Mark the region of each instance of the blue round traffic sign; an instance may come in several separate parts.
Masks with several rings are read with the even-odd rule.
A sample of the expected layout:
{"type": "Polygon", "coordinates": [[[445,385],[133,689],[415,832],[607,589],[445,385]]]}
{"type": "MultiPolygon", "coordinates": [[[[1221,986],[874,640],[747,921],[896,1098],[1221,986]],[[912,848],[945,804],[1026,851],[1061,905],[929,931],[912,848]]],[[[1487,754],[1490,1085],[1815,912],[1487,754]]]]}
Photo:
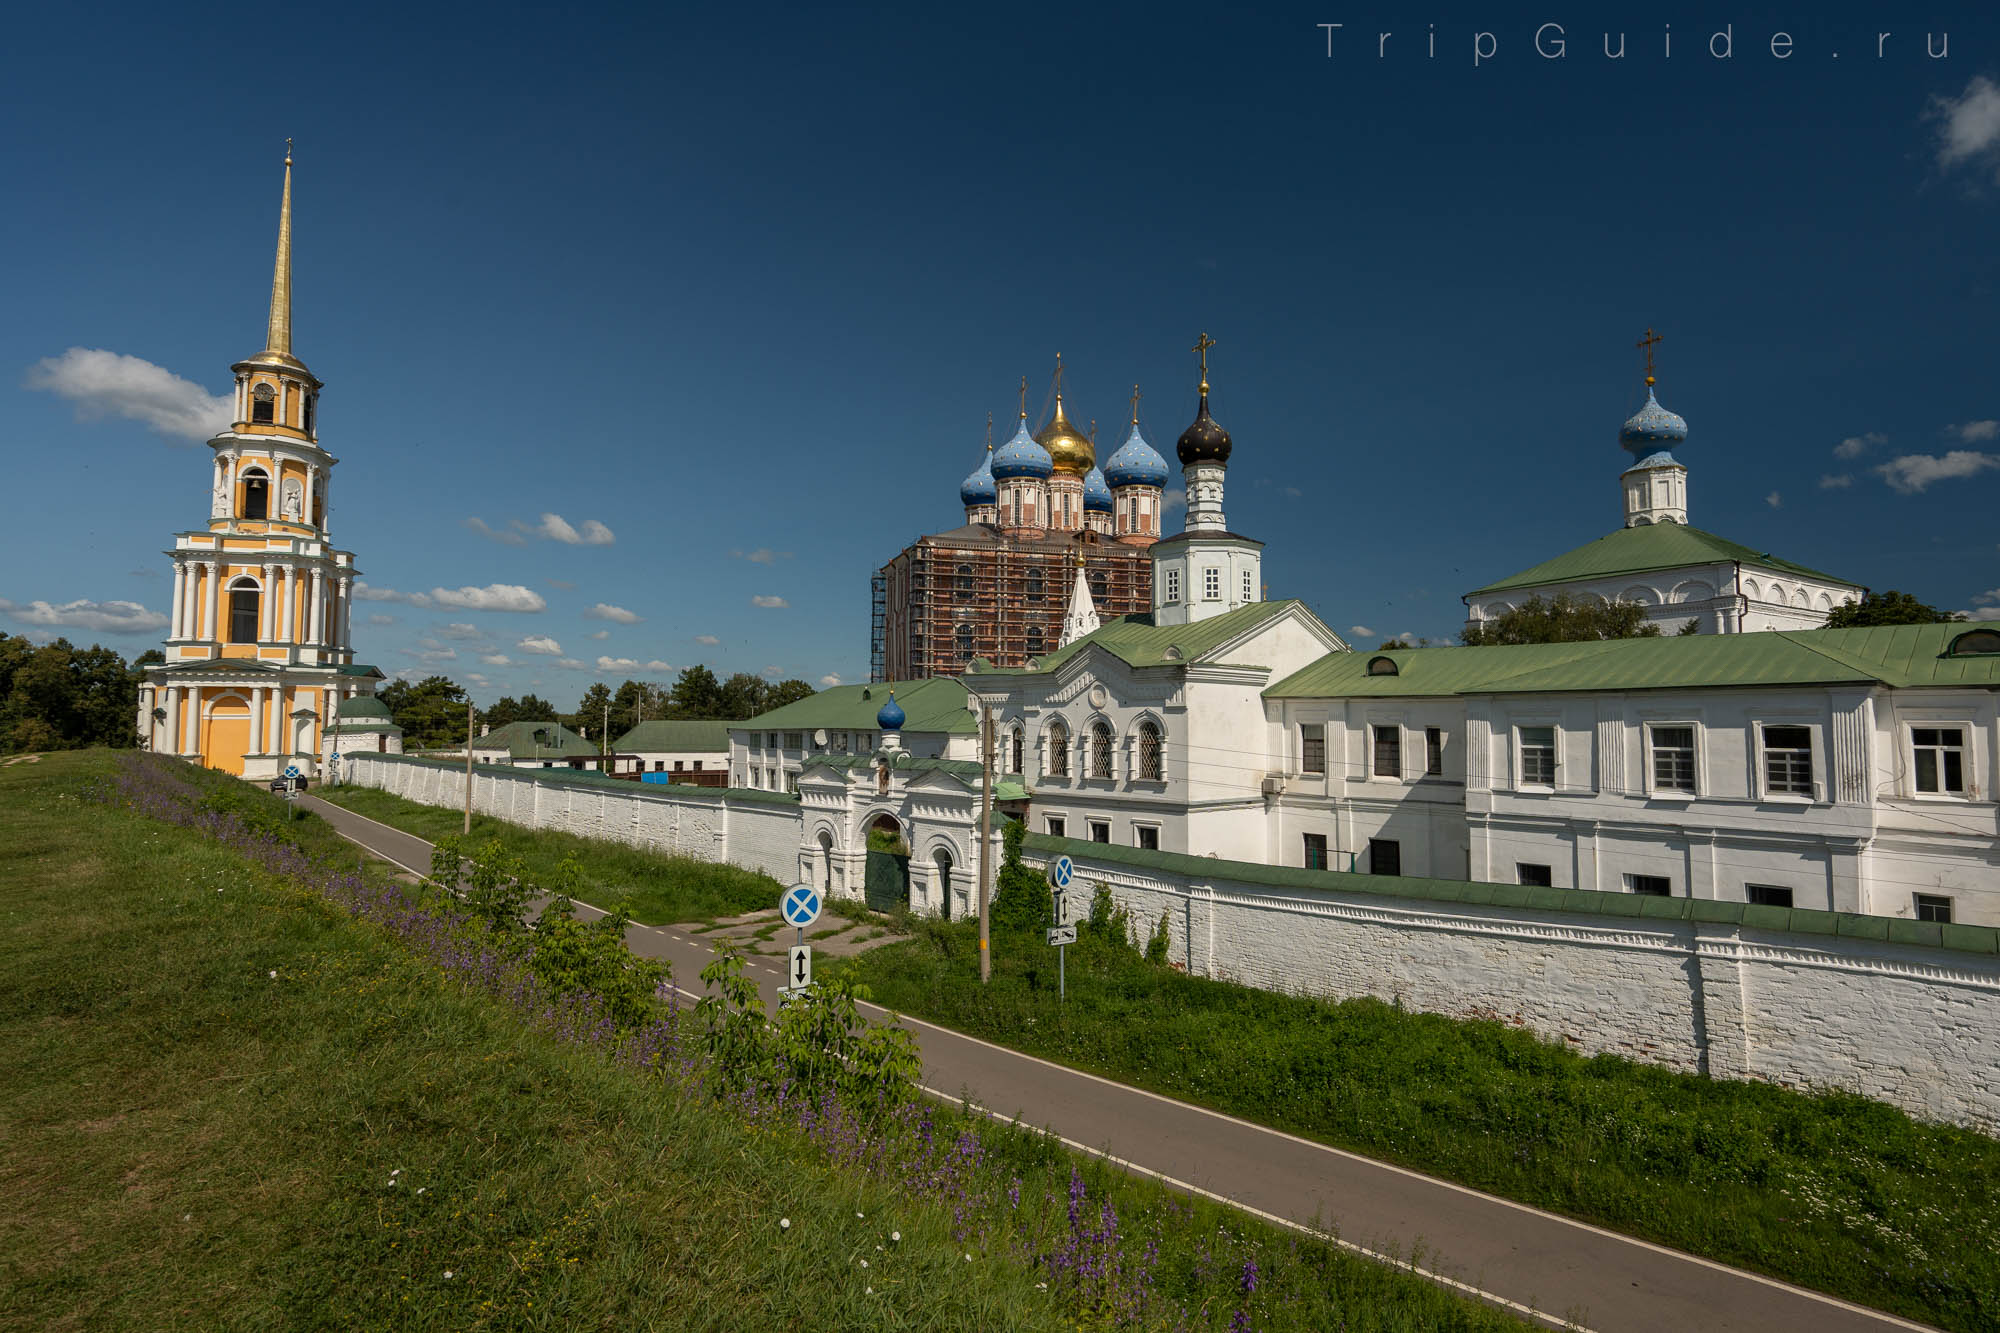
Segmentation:
{"type": "Polygon", "coordinates": [[[781,900],[781,913],[787,923],[802,928],[813,923],[820,913],[821,901],[819,892],[810,885],[800,884],[788,889],[781,900]]]}
{"type": "Polygon", "coordinates": [[[299,768],[295,765],[289,765],[284,771],[283,776],[290,778],[301,776],[299,768]]]}
{"type": "Polygon", "coordinates": [[[1063,855],[1056,858],[1050,865],[1048,872],[1048,880],[1055,889],[1059,891],[1067,888],[1074,877],[1074,866],[1070,857],[1063,855]]]}

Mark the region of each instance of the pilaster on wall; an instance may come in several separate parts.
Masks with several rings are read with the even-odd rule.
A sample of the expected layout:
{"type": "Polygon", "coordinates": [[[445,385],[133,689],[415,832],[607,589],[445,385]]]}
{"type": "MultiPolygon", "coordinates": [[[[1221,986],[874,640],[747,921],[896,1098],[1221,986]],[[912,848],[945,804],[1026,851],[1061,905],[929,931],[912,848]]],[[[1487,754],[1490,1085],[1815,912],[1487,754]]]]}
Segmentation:
{"type": "Polygon", "coordinates": [[[1753,1076],[1748,1008],[1745,997],[1740,930],[1732,925],[1694,922],[1694,947],[1689,966],[1690,996],[1700,1071],[1713,1077],[1741,1079],[1753,1076]]]}

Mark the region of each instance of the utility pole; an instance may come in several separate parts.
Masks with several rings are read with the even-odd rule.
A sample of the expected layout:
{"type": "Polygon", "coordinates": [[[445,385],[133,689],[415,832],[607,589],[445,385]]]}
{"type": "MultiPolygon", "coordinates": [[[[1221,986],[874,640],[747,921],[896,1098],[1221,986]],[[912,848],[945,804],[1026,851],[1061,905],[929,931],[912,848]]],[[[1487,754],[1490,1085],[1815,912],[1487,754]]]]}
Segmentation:
{"type": "Polygon", "coordinates": [[[994,726],[991,705],[981,701],[982,768],[982,789],[980,825],[978,908],[980,982],[984,984],[990,980],[989,913],[989,899],[992,876],[991,822],[993,794],[994,726]]]}
{"type": "MultiPolygon", "coordinates": [[[[610,750],[608,721],[609,701],[603,705],[603,721],[604,725],[600,740],[600,754],[608,755],[610,750]]],[[[608,775],[611,768],[611,762],[607,759],[600,767],[600,773],[608,775]]]]}
{"type": "Polygon", "coordinates": [[[469,837],[471,816],[473,779],[474,705],[469,695],[467,705],[466,750],[466,775],[464,797],[464,813],[463,834],[469,837]]]}

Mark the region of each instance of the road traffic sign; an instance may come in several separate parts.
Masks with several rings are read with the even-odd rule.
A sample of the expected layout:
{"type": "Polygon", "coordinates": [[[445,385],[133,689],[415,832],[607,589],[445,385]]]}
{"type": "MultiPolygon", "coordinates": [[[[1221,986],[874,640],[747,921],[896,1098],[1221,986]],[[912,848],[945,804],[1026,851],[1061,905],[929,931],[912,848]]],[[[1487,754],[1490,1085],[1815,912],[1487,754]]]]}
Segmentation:
{"type": "Polygon", "coordinates": [[[1074,865],[1070,857],[1063,855],[1057,857],[1049,866],[1047,878],[1054,889],[1059,891],[1068,888],[1074,876],[1074,865]]]}
{"type": "Polygon", "coordinates": [[[1050,928],[1047,933],[1047,943],[1051,946],[1061,946],[1075,943],[1077,936],[1077,927],[1072,925],[1050,928]]]}
{"type": "Polygon", "coordinates": [[[301,776],[300,769],[295,765],[288,765],[284,771],[283,776],[287,778],[296,778],[301,776]]]}
{"type": "Polygon", "coordinates": [[[790,948],[786,977],[792,989],[802,990],[811,986],[812,976],[811,947],[807,945],[795,945],[790,948]]]}
{"type": "Polygon", "coordinates": [[[815,921],[820,913],[821,901],[819,891],[807,884],[799,884],[788,889],[781,900],[781,912],[786,922],[802,929],[815,921]]]}

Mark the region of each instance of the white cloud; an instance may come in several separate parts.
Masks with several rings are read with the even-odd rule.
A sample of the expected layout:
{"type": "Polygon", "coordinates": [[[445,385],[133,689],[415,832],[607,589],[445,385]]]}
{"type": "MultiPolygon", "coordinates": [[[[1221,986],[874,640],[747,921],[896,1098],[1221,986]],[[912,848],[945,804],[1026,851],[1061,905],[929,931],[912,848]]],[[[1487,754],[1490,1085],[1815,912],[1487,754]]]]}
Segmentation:
{"type": "Polygon", "coordinates": [[[512,660],[504,653],[483,654],[480,659],[483,664],[499,667],[504,667],[512,664],[512,660]]]}
{"type": "Polygon", "coordinates": [[[140,633],[155,632],[166,627],[169,617],[131,601],[116,600],[97,602],[83,599],[61,604],[38,600],[23,604],[0,598],[0,610],[19,622],[33,626],[78,628],[107,633],[140,633]]]}
{"type": "Polygon", "coordinates": [[[1941,122],[1938,136],[1937,161],[1940,168],[1948,170],[1962,165],[1975,163],[1982,167],[1993,168],[1996,182],[2000,182],[2000,86],[1984,76],[1974,76],[1958,98],[1933,96],[1928,116],[1941,122]]]}
{"type": "Polygon", "coordinates": [[[1820,489],[1843,489],[1851,487],[1853,479],[1850,474],[1823,474],[1818,482],[1820,489]]]}
{"type": "Polygon", "coordinates": [[[2000,621],[2000,606],[1978,606],[1962,612],[1970,621],[2000,621]]]}
{"type": "Polygon", "coordinates": [[[707,646],[718,646],[721,641],[717,636],[706,634],[695,636],[695,643],[707,646]]]}
{"type": "Polygon", "coordinates": [[[1960,441],[1967,443],[1975,443],[1992,441],[2000,438],[2000,420],[1990,419],[1951,425],[1946,430],[1956,434],[1960,441]]]}
{"type": "Polygon", "coordinates": [[[89,421],[115,416],[140,421],[162,436],[192,443],[204,442],[230,425],[234,401],[227,395],[212,395],[200,386],[144,359],[103,350],[72,347],[59,356],[43,359],[28,370],[24,382],[27,388],[52,392],[75,403],[78,419],[89,421]]]}
{"type": "Polygon", "coordinates": [[[578,659],[564,657],[555,662],[558,667],[570,670],[583,670],[588,669],[588,664],[578,659]]]}
{"type": "Polygon", "coordinates": [[[639,669],[640,665],[637,659],[629,658],[616,658],[601,655],[596,660],[596,669],[600,672],[631,671],[639,669]]]}
{"type": "Polygon", "coordinates": [[[737,550],[731,552],[732,557],[768,566],[775,565],[778,561],[792,558],[793,553],[775,551],[769,548],[758,548],[748,552],[737,550]]]}
{"type": "Polygon", "coordinates": [[[605,524],[595,519],[584,520],[580,526],[573,526],[558,514],[546,512],[541,515],[540,525],[531,527],[515,519],[515,528],[533,535],[567,544],[600,546],[614,544],[616,535],[605,524]]]}
{"type": "Polygon", "coordinates": [[[834,673],[828,673],[820,678],[819,683],[822,688],[830,688],[838,686],[842,683],[840,676],[834,673]]]}
{"type": "Polygon", "coordinates": [[[517,648],[526,653],[550,656],[560,656],[563,650],[555,639],[545,636],[530,636],[517,643],[517,648]]]}
{"type": "Polygon", "coordinates": [[[475,516],[463,519],[463,526],[493,541],[513,546],[521,546],[526,544],[526,538],[517,532],[492,528],[482,519],[475,516]]]}
{"type": "Polygon", "coordinates": [[[401,617],[391,614],[375,613],[368,616],[367,623],[374,626],[386,626],[399,623],[401,617]]]}
{"type": "Polygon", "coordinates": [[[1284,491],[1288,497],[1298,498],[1302,498],[1305,494],[1304,490],[1295,486],[1285,486],[1284,491]]]}
{"type": "Polygon", "coordinates": [[[419,650],[412,655],[428,663],[456,660],[457,654],[455,650],[433,638],[427,638],[419,641],[419,650]]]}
{"type": "Polygon", "coordinates": [[[611,631],[609,629],[596,631],[586,636],[594,641],[604,641],[609,639],[611,635],[611,631]]]}
{"type": "Polygon", "coordinates": [[[768,679],[777,680],[782,678],[783,674],[782,670],[778,666],[772,665],[767,665],[762,671],[762,675],[768,679]]]}
{"type": "Polygon", "coordinates": [[[1834,447],[1833,454],[1836,458],[1846,460],[1856,458],[1870,448],[1887,442],[1887,436],[1878,432],[1869,432],[1862,435],[1847,437],[1834,447]]]}
{"type": "Polygon", "coordinates": [[[1369,627],[1361,625],[1352,625],[1350,628],[1352,634],[1363,637],[1371,637],[1375,635],[1375,631],[1369,627]]]}
{"type": "Polygon", "coordinates": [[[1774,508],[1782,507],[1782,497],[1780,492],[1774,490],[1765,496],[1765,501],[1768,506],[1774,508]]]}
{"type": "Polygon", "coordinates": [[[484,631],[469,623],[455,622],[440,627],[435,631],[439,637],[460,641],[480,639],[486,635],[484,631]]]}
{"type": "Polygon", "coordinates": [[[1186,496],[1184,488],[1167,488],[1162,493],[1162,512],[1166,513],[1185,506],[1186,502],[1186,496]]]}
{"type": "Polygon", "coordinates": [[[626,625],[638,624],[644,618],[627,609],[613,605],[600,602],[582,613],[584,617],[604,620],[626,625]]]}
{"type": "Polygon", "coordinates": [[[1953,450],[1940,457],[1920,454],[1902,456],[1875,468],[1893,489],[1904,494],[1918,494],[1937,481],[1968,477],[1991,468],[2000,467],[2000,456],[1967,450],[1953,450]]]}
{"type": "Polygon", "coordinates": [[[546,603],[540,595],[520,585],[493,584],[482,587],[467,586],[456,589],[435,588],[428,592],[403,592],[356,582],[352,594],[360,600],[398,602],[420,608],[443,606],[476,611],[536,612],[546,609],[546,603]]]}
{"type": "Polygon", "coordinates": [[[785,609],[789,607],[789,603],[782,596],[753,595],[752,604],[757,607],[767,609],[785,609]]]}
{"type": "Polygon", "coordinates": [[[468,680],[474,684],[483,687],[490,685],[490,679],[483,674],[476,672],[469,672],[467,675],[468,680]]]}

